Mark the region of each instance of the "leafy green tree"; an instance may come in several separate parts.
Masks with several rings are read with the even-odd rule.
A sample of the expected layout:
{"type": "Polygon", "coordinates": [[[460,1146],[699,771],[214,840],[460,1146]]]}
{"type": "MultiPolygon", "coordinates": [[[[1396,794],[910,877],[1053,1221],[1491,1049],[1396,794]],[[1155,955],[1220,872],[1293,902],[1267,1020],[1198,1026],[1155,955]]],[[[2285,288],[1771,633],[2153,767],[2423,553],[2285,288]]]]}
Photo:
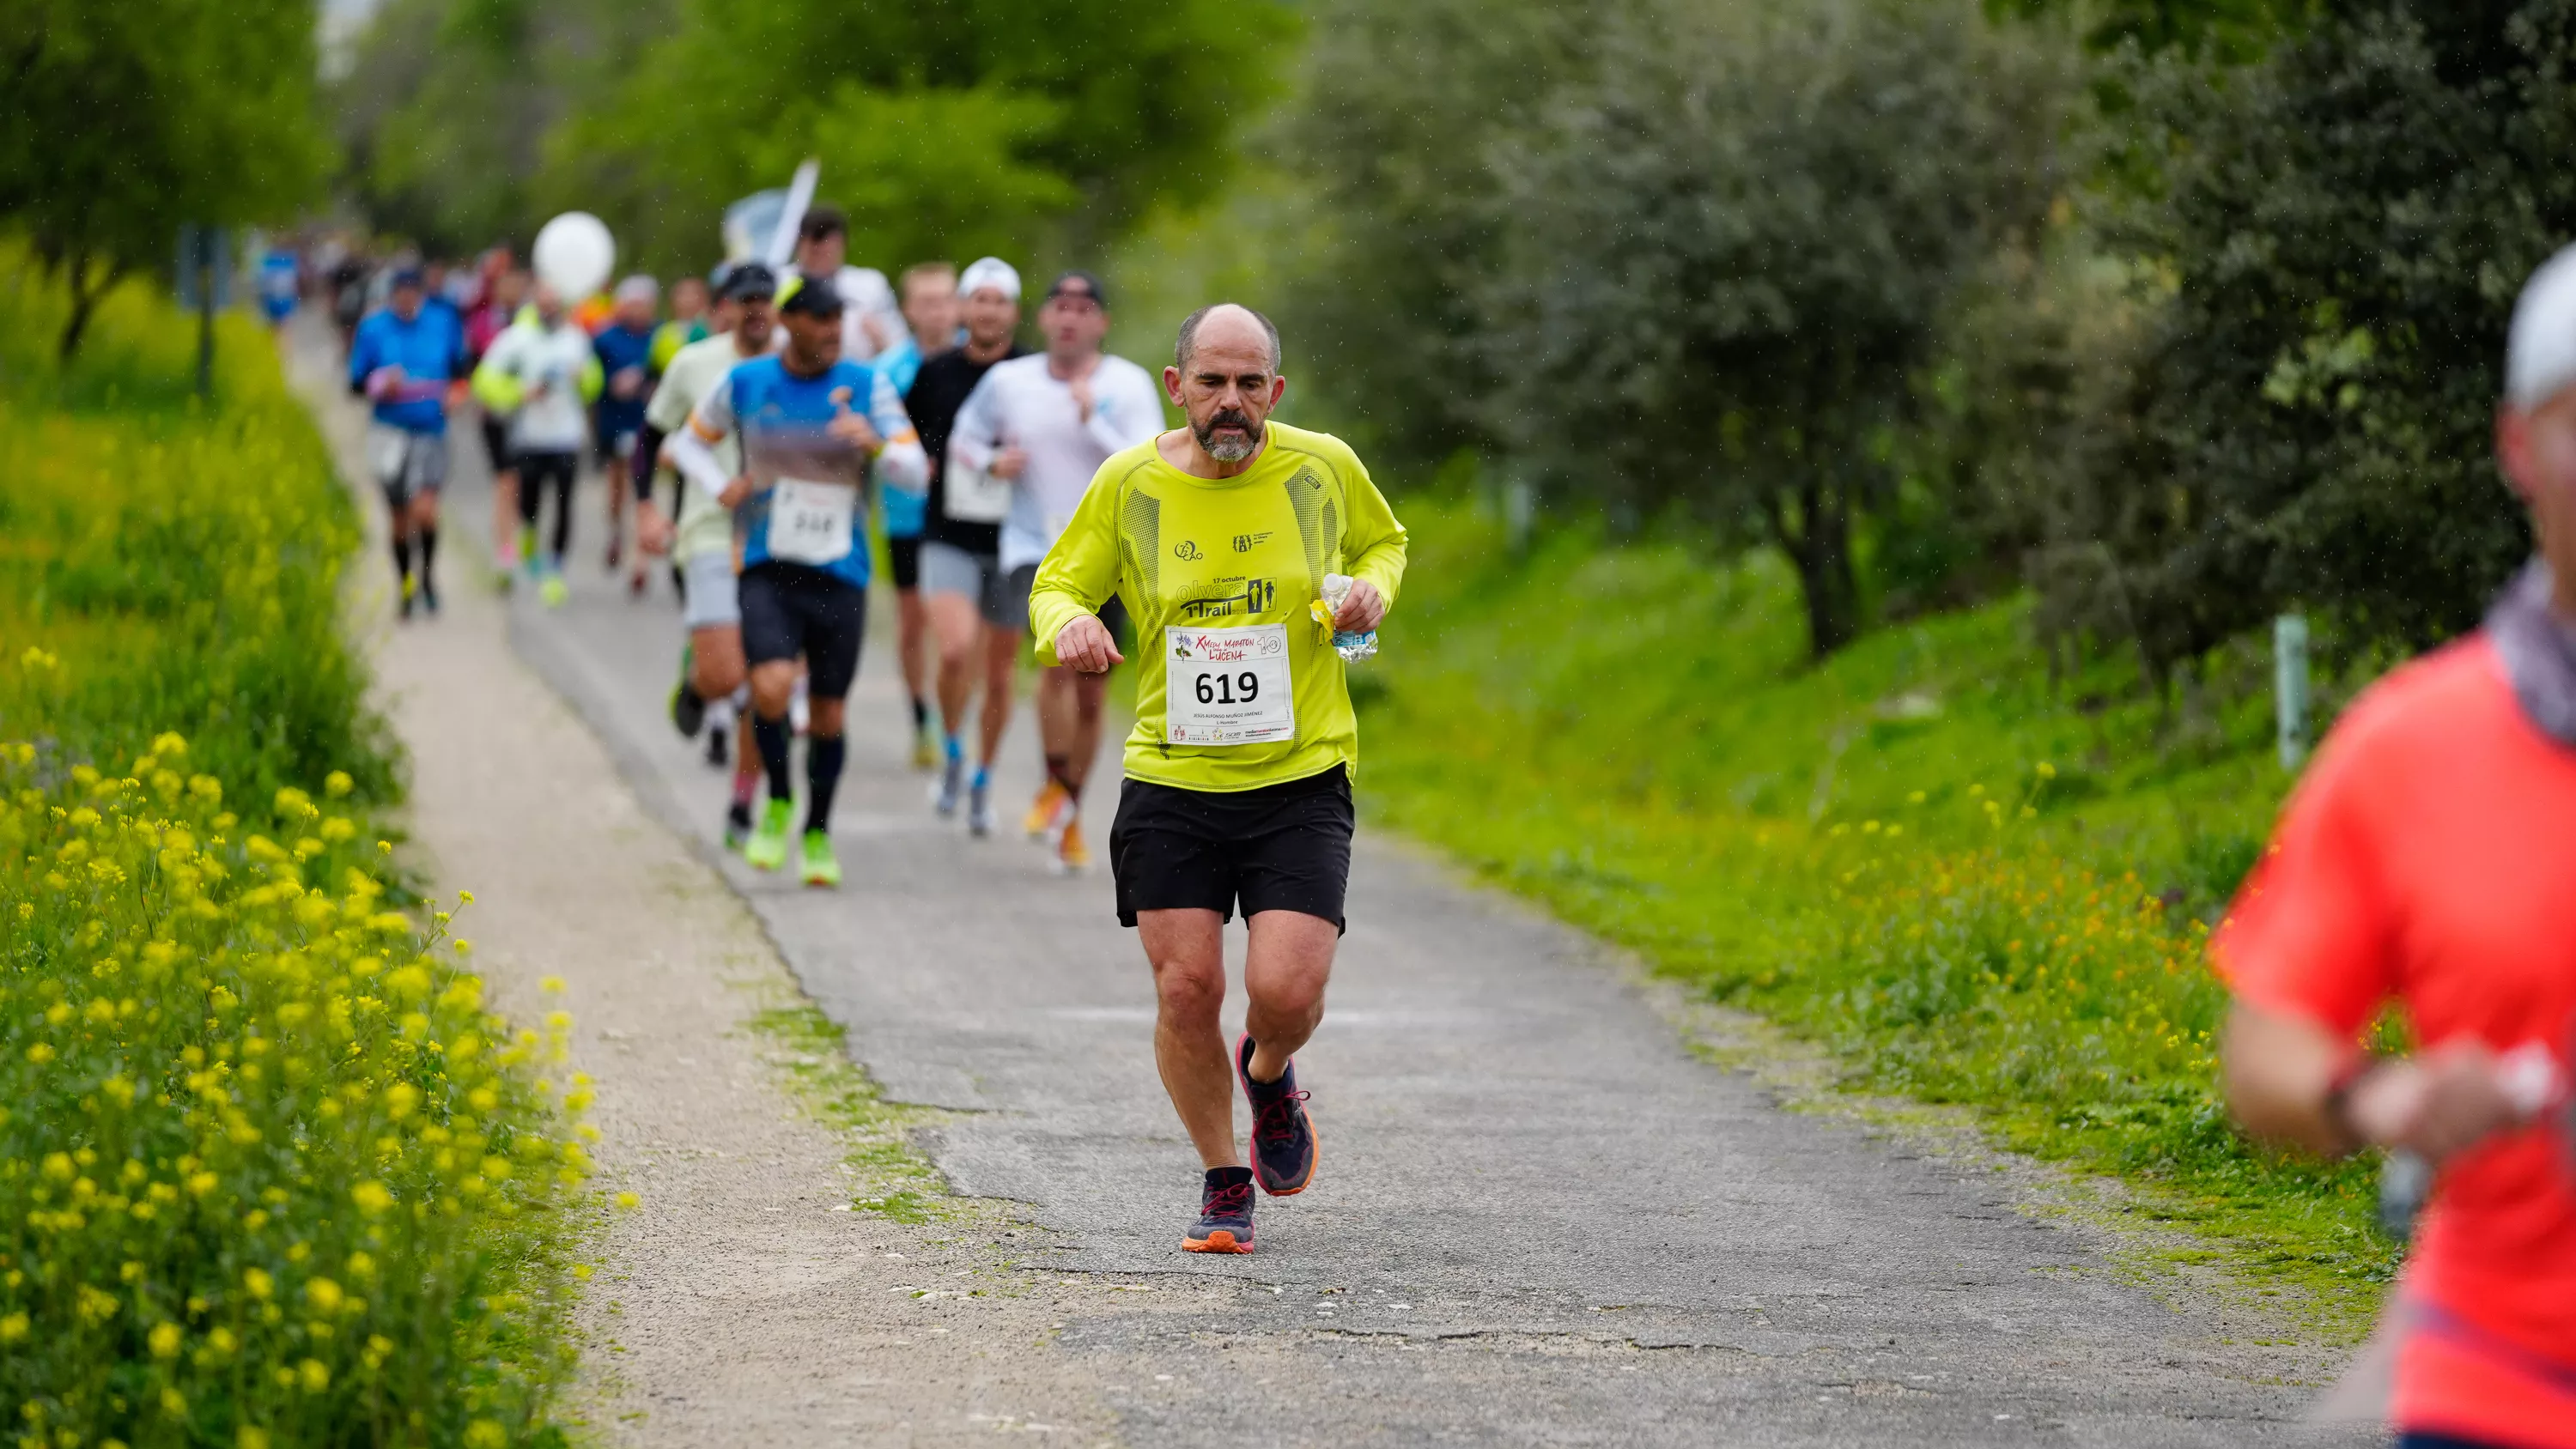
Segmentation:
{"type": "Polygon", "coordinates": [[[578,206],[606,218],[627,254],[648,265],[697,267],[710,257],[722,208],[745,193],[780,185],[805,156],[823,160],[823,197],[851,212],[854,255],[883,262],[987,248],[1027,255],[1033,239],[1086,253],[1129,227],[1154,203],[1203,195],[1228,169],[1238,131],[1271,101],[1295,16],[1280,0],[1187,0],[1143,10],[1105,0],[652,0],[636,7],[591,0],[538,8],[526,0],[394,0],[339,93],[358,186],[380,220],[450,247],[529,231],[553,211],[578,206]]]}
{"type": "Polygon", "coordinates": [[[170,262],[181,224],[233,225],[281,219],[309,197],[324,173],[329,148],[314,108],[314,11],[305,0],[0,0],[0,223],[24,230],[42,260],[68,283],[73,303],[57,349],[66,359],[77,349],[98,300],[124,276],[170,262]]]}
{"type": "Polygon", "coordinates": [[[1687,518],[1724,541],[1775,544],[1795,563],[1805,593],[1811,648],[1819,658],[1854,638],[1863,621],[1854,539],[1861,515],[1892,497],[1902,432],[1919,419],[1919,376],[1941,357],[1945,322],[2006,246],[2032,247],[2058,181],[2057,138],[2074,91],[2074,67],[2042,31],[1990,26],[1973,6],[1930,0],[1835,0],[1728,12],[1684,0],[1640,0],[1597,13],[1600,79],[1560,89],[1538,128],[1496,158],[1510,228],[1498,264],[1471,293],[1482,322],[1474,344],[1498,385],[1481,400],[1485,425],[1543,468],[1550,487],[1650,516],[1687,518]]]}
{"type": "Polygon", "coordinates": [[[2135,256],[2158,306],[2128,396],[2100,420],[2118,444],[2053,500],[2059,544],[2099,554],[2122,616],[2096,618],[2099,632],[2131,632],[2154,661],[2186,660],[2290,606],[2321,611],[2355,640],[2418,647],[2475,624],[2487,597],[2529,548],[2522,517],[2493,473],[2490,438],[2509,309],[2528,270],[2576,234],[2576,177],[2565,164],[2576,138],[2576,2],[2466,4],[2405,1],[2339,7],[2259,64],[2224,76],[2176,59],[2142,69],[2138,134],[2165,186],[2125,215],[2112,240],[2135,256]]]}
{"type": "Polygon", "coordinates": [[[526,0],[387,0],[357,43],[349,68],[330,88],[347,186],[377,225],[439,251],[462,252],[499,240],[527,241],[548,212],[539,187],[551,135],[605,97],[650,38],[666,33],[677,18],[676,0],[558,0],[540,7],[526,0]]]}
{"type": "Polygon", "coordinates": [[[1589,78],[1600,36],[1594,12],[1584,7],[1483,0],[1317,0],[1299,89],[1260,138],[1261,148],[1311,200],[1313,237],[1272,309],[1292,342],[1299,381],[1327,394],[1334,412],[1375,451],[1402,465],[1432,465],[1460,447],[1499,447],[1479,400],[1502,382],[1497,359],[1477,342],[1486,321],[1475,296],[1479,280],[1501,264],[1503,240],[1513,226],[1500,159],[1512,141],[1536,129],[1560,90],[1589,78]]]}

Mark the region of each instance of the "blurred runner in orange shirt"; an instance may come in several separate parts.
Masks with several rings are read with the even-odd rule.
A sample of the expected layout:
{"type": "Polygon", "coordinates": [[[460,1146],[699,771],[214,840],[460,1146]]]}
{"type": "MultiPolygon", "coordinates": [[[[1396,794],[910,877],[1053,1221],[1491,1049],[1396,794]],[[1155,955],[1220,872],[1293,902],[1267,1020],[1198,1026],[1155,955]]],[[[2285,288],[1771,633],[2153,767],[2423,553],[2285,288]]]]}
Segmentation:
{"type": "Polygon", "coordinates": [[[2576,1142],[2567,1115],[2569,1059],[2576,1022],[2576,247],[2536,271],[2514,312],[2497,437],[2502,470],[2531,513],[2542,554],[2500,597],[2482,630],[2388,676],[2346,712],[2292,798],[2273,844],[2215,937],[2215,957],[2237,995],[2223,1055],[2236,1114],[2255,1135],[2335,1154],[2373,1145],[2416,1155],[2438,1171],[2393,1319],[2400,1338],[2390,1416],[2403,1445],[2576,1449],[2576,1142]],[[2418,1050],[2406,1058],[2365,1056],[2358,1040],[2388,1004],[2400,1009],[2418,1050]]]}

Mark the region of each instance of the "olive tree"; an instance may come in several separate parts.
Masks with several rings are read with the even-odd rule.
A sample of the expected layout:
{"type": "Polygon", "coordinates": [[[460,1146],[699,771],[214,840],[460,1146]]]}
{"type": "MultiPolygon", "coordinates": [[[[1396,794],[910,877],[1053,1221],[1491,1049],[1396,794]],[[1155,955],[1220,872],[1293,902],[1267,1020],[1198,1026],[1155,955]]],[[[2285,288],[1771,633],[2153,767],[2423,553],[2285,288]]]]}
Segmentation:
{"type": "Polygon", "coordinates": [[[1474,289],[1482,363],[1499,382],[1480,402],[1484,424],[1542,467],[1548,486],[1653,516],[1685,517],[1729,540],[1777,545],[1794,563],[1804,591],[1811,649],[1819,658],[1854,638],[1863,621],[1854,545],[1857,520],[1890,493],[1900,432],[1916,419],[1919,375],[1940,355],[1945,320],[2002,247],[2031,245],[2059,185],[2058,136],[2077,87],[2068,54],[2047,29],[1990,24],[1976,5],[1935,0],[1835,0],[1729,9],[1686,0],[1632,0],[1599,13],[1597,77],[1558,89],[1537,126],[1507,142],[1495,165],[1509,222],[1496,267],[1474,289]]]}
{"type": "Polygon", "coordinates": [[[2576,179],[2565,163],[2576,140],[2576,0],[2470,4],[2401,1],[2337,7],[2256,65],[2222,76],[2177,59],[2139,67],[2137,135],[2162,186],[2129,211],[2112,239],[2132,256],[2157,309],[2124,405],[2104,412],[2102,430],[2120,441],[2057,497],[2056,538],[2105,560],[2122,616],[2096,620],[2101,632],[2130,631],[2159,664],[2187,659],[2291,606],[2323,612],[2351,639],[2418,647],[2475,624],[2487,597],[2529,548],[2521,514],[2495,477],[2489,440],[2510,306],[2528,270],[2576,235],[2576,179]]]}

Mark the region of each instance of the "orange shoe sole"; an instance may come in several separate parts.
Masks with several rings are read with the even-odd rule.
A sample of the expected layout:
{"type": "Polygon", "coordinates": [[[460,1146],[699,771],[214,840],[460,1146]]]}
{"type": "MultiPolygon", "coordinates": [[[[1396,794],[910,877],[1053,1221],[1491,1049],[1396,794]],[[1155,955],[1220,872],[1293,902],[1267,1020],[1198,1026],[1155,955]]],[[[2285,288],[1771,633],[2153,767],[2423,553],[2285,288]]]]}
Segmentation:
{"type": "Polygon", "coordinates": [[[1199,1253],[1248,1254],[1254,1251],[1251,1241],[1238,1242],[1229,1230],[1219,1230],[1210,1234],[1206,1239],[1198,1241],[1184,1240],[1184,1251],[1199,1253]]]}

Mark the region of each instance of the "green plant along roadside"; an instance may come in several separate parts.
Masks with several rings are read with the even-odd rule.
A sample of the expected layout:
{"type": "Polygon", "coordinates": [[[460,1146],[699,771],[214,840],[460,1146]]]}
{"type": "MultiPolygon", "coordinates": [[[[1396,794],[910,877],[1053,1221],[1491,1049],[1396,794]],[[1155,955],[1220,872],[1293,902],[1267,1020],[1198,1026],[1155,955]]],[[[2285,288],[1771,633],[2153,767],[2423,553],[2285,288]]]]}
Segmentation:
{"type": "Polygon", "coordinates": [[[767,1009],[751,1018],[750,1027],[778,1048],[776,1061],[815,1117],[838,1132],[848,1146],[843,1162],[853,1175],[853,1208],[916,1226],[951,1215],[961,1204],[950,1195],[936,1167],[911,1144],[909,1130],[939,1115],[930,1109],[887,1103],[881,1089],[850,1057],[844,1029],[810,1004],[767,1009]]]}
{"type": "Polygon", "coordinates": [[[2394,1249],[2371,1229],[2369,1165],[2325,1167],[2262,1155],[2234,1135],[2214,1094],[2213,1040],[2226,995],[2205,964],[2206,930],[2254,853],[2282,788],[2260,697],[2214,708],[2176,747],[2156,743],[2168,726],[2111,665],[2049,685],[2027,640],[2026,605],[2004,603],[1874,635],[1818,669],[1799,668],[1804,645],[1796,586],[1776,560],[1714,570],[1682,546],[1609,548],[1573,529],[1515,564],[1496,523],[1464,505],[1408,504],[1418,561],[1385,655],[1363,671],[1365,799],[1381,816],[1680,977],[1834,1048],[1851,1087],[1969,1106],[2004,1144],[2128,1182],[2135,1211],[2192,1224],[2268,1288],[2295,1290],[2339,1331],[2357,1330],[2394,1265],[2394,1249]]]}
{"type": "MultiPolygon", "coordinates": [[[[363,703],[363,675],[337,635],[337,572],[358,537],[353,512],[256,330],[228,328],[218,404],[185,405],[187,329],[154,298],[132,289],[110,296],[73,374],[18,354],[0,362],[0,707],[0,1409],[19,1445],[377,1443],[500,1445],[559,1441],[551,1398],[571,1367],[564,1317],[592,1216],[581,1079],[557,1079],[567,1018],[522,1031],[487,1011],[446,912],[406,916],[371,817],[396,797],[396,767],[363,703]]],[[[0,340],[39,337],[65,299],[21,274],[0,291],[0,340]]]]}

